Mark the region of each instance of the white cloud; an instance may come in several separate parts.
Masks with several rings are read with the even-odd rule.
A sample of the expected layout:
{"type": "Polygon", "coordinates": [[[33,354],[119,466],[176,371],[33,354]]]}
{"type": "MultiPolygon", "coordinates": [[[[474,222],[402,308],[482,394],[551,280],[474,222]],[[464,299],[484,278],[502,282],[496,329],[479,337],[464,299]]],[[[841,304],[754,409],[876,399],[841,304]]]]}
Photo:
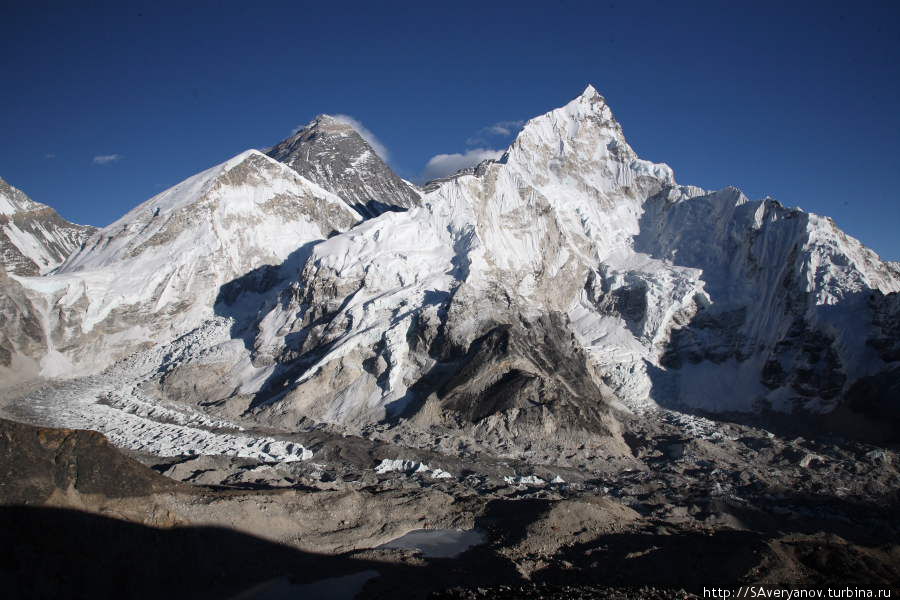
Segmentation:
{"type": "Polygon", "coordinates": [[[338,121],[352,126],[359,134],[373,149],[379,157],[387,163],[389,160],[389,153],[387,149],[376,136],[359,121],[351,116],[343,114],[332,115],[338,121]]]}
{"type": "Polygon", "coordinates": [[[45,159],[54,159],[56,156],[56,154],[54,153],[46,153],[45,155],[45,159]]]}
{"type": "Polygon", "coordinates": [[[100,155],[94,156],[93,161],[94,164],[101,165],[109,164],[110,163],[121,160],[123,156],[119,154],[110,154],[108,155],[100,155]]]}
{"type": "Polygon", "coordinates": [[[499,159],[503,154],[505,150],[495,150],[483,148],[473,148],[464,153],[442,154],[436,155],[429,159],[423,172],[423,177],[426,181],[448,176],[462,169],[472,167],[487,159],[499,159]]]}
{"type": "Polygon", "coordinates": [[[523,120],[510,120],[508,121],[501,121],[489,126],[482,128],[466,141],[467,145],[472,145],[489,143],[488,138],[495,137],[507,138],[516,134],[521,130],[525,123],[523,120]]]}
{"type": "Polygon", "coordinates": [[[520,120],[515,121],[504,121],[496,123],[486,128],[489,133],[502,136],[509,136],[519,131],[524,126],[524,121],[520,120]]]}

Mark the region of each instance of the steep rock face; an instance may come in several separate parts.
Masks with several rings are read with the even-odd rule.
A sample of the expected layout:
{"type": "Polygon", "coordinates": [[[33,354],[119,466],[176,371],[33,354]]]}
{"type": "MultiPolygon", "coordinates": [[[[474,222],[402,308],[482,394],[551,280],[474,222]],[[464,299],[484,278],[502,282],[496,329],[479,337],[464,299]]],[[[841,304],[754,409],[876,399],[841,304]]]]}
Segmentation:
{"type": "Polygon", "coordinates": [[[268,155],[286,164],[303,176],[342,198],[350,206],[365,217],[374,217],[386,211],[406,209],[418,205],[420,194],[414,187],[397,176],[384,162],[352,125],[329,115],[320,115],[307,126],[269,150],[268,155]]]}
{"type": "Polygon", "coordinates": [[[0,178],[0,262],[6,273],[30,276],[44,274],[56,268],[94,232],[96,228],[68,222],[50,207],[32,200],[21,191],[0,178]]]}
{"type": "Polygon", "coordinates": [[[47,350],[47,342],[44,315],[41,310],[44,305],[39,294],[32,293],[4,271],[0,271],[0,385],[36,378],[41,370],[40,362],[47,350]]]}
{"type": "Polygon", "coordinates": [[[411,388],[412,401],[404,408],[417,428],[451,432],[463,432],[480,443],[504,452],[530,444],[532,451],[544,452],[549,456],[575,452],[579,455],[623,455],[628,453],[619,424],[610,410],[615,401],[613,393],[593,376],[583,351],[567,325],[565,314],[551,313],[535,320],[497,326],[473,342],[464,353],[455,353],[442,357],[430,371],[411,388]]]}
{"type": "Polygon", "coordinates": [[[27,311],[31,318],[22,330],[41,329],[45,344],[41,352],[30,351],[28,357],[39,362],[44,377],[92,372],[141,347],[167,341],[194,328],[214,314],[216,300],[227,283],[256,270],[302,261],[312,245],[355,224],[362,218],[336,197],[257,151],[249,151],[193,177],[145,202],[116,222],[94,233],[53,275],[37,278],[15,278],[18,293],[5,301],[22,296],[32,299],[29,310],[19,308],[23,324],[27,311]]]}
{"type": "Polygon", "coordinates": [[[850,408],[869,417],[881,425],[885,438],[895,442],[900,440],[900,293],[883,294],[875,291],[868,295],[868,306],[871,311],[872,321],[865,344],[877,353],[879,361],[875,359],[867,371],[867,375],[852,383],[847,393],[847,397],[850,408]]]}

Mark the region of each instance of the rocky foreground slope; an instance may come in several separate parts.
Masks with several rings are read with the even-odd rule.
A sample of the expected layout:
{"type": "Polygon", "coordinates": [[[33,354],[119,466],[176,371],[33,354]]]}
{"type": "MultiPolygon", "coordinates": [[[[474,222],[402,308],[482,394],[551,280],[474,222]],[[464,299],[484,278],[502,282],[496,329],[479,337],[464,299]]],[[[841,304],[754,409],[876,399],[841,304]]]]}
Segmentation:
{"type": "MultiPolygon", "coordinates": [[[[877,495],[897,484],[896,452],[857,460],[856,474],[834,470],[854,448],[820,447],[819,463],[798,467],[795,444],[785,445],[745,428],[729,428],[726,434],[758,445],[789,478],[793,469],[825,469],[851,485],[865,481],[867,488],[844,498],[819,494],[795,476],[800,485],[784,487],[772,480],[740,482],[734,491],[724,491],[710,472],[665,468],[657,479],[617,472],[600,484],[504,485],[498,476],[507,467],[486,457],[443,466],[457,473],[461,463],[483,474],[475,479],[435,478],[425,471],[370,470],[380,456],[396,456],[401,449],[356,438],[319,439],[317,464],[200,457],[164,461],[141,455],[154,470],[121,453],[95,432],[37,428],[0,419],[0,518],[5,542],[0,549],[0,570],[8,598],[265,598],[284,597],[387,598],[703,598],[703,590],[751,585],[793,589],[820,587],[900,591],[900,548],[897,544],[898,504],[877,495]],[[447,556],[433,556],[427,551],[392,547],[403,534],[421,529],[478,531],[478,541],[447,556]]],[[[651,441],[639,454],[649,464],[684,465],[706,452],[689,443],[680,459],[663,461],[651,441]]],[[[718,450],[727,454],[741,445],[731,442],[718,450]]]]}

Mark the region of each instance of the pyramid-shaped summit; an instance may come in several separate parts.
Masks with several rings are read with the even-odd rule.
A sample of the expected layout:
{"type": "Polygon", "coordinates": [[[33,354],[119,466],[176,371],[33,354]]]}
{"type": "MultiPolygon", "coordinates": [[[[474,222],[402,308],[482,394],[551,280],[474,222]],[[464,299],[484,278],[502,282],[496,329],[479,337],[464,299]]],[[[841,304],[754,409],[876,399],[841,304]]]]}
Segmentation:
{"type": "Polygon", "coordinates": [[[403,210],[419,205],[420,194],[414,186],[396,175],[358,131],[347,120],[327,115],[320,115],[305,127],[267,151],[268,156],[285,163],[298,173],[342,198],[347,204],[367,219],[388,211],[403,210]]]}

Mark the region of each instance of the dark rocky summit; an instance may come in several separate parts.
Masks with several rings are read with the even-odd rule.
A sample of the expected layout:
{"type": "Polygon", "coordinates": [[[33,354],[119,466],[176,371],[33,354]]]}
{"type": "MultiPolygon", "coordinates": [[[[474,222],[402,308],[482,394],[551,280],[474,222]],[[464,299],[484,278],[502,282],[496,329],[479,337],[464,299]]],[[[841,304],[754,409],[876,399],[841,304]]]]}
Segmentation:
{"type": "Polygon", "coordinates": [[[320,115],[307,126],[267,151],[268,155],[288,165],[300,174],[340,197],[352,207],[365,217],[373,217],[390,210],[402,210],[418,205],[420,196],[413,186],[396,175],[351,124],[328,115],[320,115]]]}

